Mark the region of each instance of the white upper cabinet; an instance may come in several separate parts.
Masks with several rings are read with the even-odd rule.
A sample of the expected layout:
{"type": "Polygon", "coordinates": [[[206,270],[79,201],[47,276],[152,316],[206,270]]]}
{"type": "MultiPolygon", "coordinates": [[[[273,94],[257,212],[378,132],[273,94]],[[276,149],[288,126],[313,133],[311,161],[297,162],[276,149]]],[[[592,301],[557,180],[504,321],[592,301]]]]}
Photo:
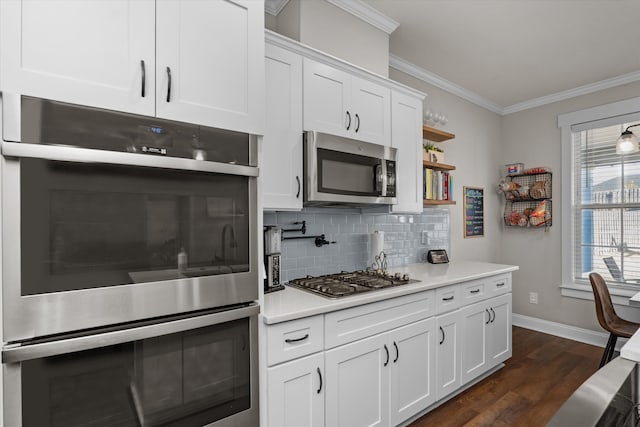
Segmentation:
{"type": "Polygon", "coordinates": [[[392,95],[391,113],[392,117],[392,146],[398,150],[396,173],[397,173],[397,204],[392,206],[392,213],[421,213],[423,209],[422,188],[422,100],[417,98],[408,96],[394,91],[392,95]]]}
{"type": "Polygon", "coordinates": [[[266,122],[262,148],[261,178],[263,183],[263,208],[269,210],[301,210],[303,206],[303,183],[302,108],[302,56],[275,46],[267,44],[265,53],[266,93],[266,122]]]}
{"type": "Polygon", "coordinates": [[[263,2],[252,0],[159,0],[156,5],[157,15],[156,72],[157,78],[156,93],[158,117],[259,134],[264,132],[264,17],[263,2]]]}
{"type": "Polygon", "coordinates": [[[304,129],[318,131],[384,145],[390,145],[391,137],[390,89],[354,76],[336,68],[305,58],[304,63],[304,129]]]}
{"type": "Polygon", "coordinates": [[[353,129],[356,138],[362,140],[383,145],[389,145],[391,140],[391,90],[357,77],[352,77],[352,101],[351,105],[353,117],[353,129]]]}
{"type": "Polygon", "coordinates": [[[13,0],[0,2],[0,88],[3,92],[27,95],[108,109],[153,116],[252,133],[262,133],[264,126],[264,2],[253,0],[86,0],[81,1],[57,0],[13,0]]]}
{"type": "Polygon", "coordinates": [[[3,92],[20,94],[152,116],[155,111],[155,2],[151,0],[106,0],[60,1],[13,0],[0,2],[0,88],[3,92]]]}

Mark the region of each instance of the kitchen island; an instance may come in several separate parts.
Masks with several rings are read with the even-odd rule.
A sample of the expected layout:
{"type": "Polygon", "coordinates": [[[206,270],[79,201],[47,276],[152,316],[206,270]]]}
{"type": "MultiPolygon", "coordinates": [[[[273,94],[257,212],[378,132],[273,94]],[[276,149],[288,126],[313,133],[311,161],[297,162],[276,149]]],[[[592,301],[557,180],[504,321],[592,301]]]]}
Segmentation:
{"type": "Polygon", "coordinates": [[[265,296],[262,318],[264,327],[265,353],[262,366],[266,369],[265,424],[269,426],[287,425],[336,426],[377,425],[383,426],[402,425],[429,411],[498,369],[511,355],[511,274],[518,266],[473,262],[454,262],[447,264],[415,264],[389,269],[390,273],[406,274],[419,281],[341,298],[331,299],[291,287],[265,296]]]}

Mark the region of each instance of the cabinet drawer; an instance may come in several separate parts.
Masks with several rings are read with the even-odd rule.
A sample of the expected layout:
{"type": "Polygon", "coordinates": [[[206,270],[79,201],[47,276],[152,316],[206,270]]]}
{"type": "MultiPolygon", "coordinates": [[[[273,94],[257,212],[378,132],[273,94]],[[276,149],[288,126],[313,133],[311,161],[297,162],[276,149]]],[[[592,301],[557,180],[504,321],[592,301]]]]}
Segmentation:
{"type": "Polygon", "coordinates": [[[496,276],[487,279],[487,291],[488,297],[492,297],[507,293],[512,291],[512,287],[511,274],[506,274],[502,275],[496,276]]]}
{"type": "Polygon", "coordinates": [[[267,360],[268,366],[270,366],[320,351],[324,349],[323,319],[322,315],[309,317],[267,326],[266,330],[267,338],[267,360]]]}
{"type": "Polygon", "coordinates": [[[462,287],[462,305],[466,305],[474,303],[488,298],[487,291],[487,285],[486,281],[482,280],[476,280],[460,284],[462,287]]]}
{"type": "Polygon", "coordinates": [[[436,290],[436,314],[439,314],[454,310],[460,307],[462,303],[461,292],[461,285],[457,284],[438,288],[436,290]]]}
{"type": "Polygon", "coordinates": [[[423,292],[400,297],[325,314],[325,348],[328,349],[393,329],[420,320],[428,318],[435,314],[435,290],[431,290],[423,292]]]}

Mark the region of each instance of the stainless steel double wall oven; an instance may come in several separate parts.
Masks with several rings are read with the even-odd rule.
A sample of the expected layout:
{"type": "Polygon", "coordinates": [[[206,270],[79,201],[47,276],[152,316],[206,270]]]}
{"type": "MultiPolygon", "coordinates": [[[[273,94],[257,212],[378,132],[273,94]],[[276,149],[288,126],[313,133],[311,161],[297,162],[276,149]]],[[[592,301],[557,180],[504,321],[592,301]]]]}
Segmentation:
{"type": "Polygon", "coordinates": [[[257,368],[258,258],[256,136],[3,93],[2,188],[2,304],[4,425],[43,426],[152,426],[253,425],[258,423],[257,368]]]}

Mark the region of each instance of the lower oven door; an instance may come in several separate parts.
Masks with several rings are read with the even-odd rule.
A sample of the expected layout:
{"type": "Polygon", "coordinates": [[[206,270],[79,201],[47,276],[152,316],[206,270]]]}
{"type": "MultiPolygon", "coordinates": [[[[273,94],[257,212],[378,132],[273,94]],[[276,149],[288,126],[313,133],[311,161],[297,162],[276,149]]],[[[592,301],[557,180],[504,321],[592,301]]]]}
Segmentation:
{"type": "Polygon", "coordinates": [[[258,304],[253,304],[230,310],[209,312],[191,317],[183,316],[159,323],[140,323],[126,329],[100,331],[92,335],[75,336],[6,347],[2,350],[4,385],[3,394],[4,425],[29,427],[78,426],[178,426],[182,427],[211,425],[216,427],[258,425],[257,324],[258,304]]]}

